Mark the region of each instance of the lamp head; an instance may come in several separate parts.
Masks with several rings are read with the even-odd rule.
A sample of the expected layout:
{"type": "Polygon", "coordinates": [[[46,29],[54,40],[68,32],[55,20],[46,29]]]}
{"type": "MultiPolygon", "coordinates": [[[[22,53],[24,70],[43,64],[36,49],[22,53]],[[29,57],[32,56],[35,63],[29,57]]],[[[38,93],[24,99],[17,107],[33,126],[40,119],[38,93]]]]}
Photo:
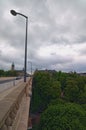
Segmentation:
{"type": "Polygon", "coordinates": [[[15,10],[11,10],[10,13],[15,16],[17,15],[17,12],[15,10]]]}

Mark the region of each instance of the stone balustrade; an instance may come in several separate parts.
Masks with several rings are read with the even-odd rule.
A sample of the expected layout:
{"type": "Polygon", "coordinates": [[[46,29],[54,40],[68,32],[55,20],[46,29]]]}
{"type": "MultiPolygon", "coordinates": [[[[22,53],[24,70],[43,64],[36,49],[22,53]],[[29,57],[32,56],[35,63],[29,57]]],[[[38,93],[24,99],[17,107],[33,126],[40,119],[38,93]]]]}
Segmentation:
{"type": "Polygon", "coordinates": [[[31,92],[31,79],[29,79],[27,83],[22,83],[22,85],[21,85],[13,91],[6,96],[0,101],[0,130],[27,130],[28,119],[29,115],[30,100],[31,92]],[[22,129],[21,127],[20,123],[21,125],[22,123],[22,129]]]}

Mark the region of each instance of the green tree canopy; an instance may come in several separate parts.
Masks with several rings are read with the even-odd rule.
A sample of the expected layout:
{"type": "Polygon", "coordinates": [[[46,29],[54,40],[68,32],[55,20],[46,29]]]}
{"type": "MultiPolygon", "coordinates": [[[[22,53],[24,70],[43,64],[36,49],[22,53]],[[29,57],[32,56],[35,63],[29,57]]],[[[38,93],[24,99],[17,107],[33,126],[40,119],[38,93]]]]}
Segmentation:
{"type": "Polygon", "coordinates": [[[66,86],[64,90],[65,99],[68,101],[72,102],[81,103],[79,104],[83,103],[86,103],[86,87],[83,77],[77,77],[76,79],[68,77],[68,79],[66,81],[66,86]]]}
{"type": "Polygon", "coordinates": [[[72,79],[68,79],[66,83],[66,88],[64,90],[65,94],[65,98],[69,101],[74,102],[75,100],[75,103],[78,99],[79,95],[79,89],[77,85],[77,82],[76,81],[72,79]]]}
{"type": "Polygon", "coordinates": [[[38,111],[42,110],[47,107],[47,106],[50,102],[52,100],[60,97],[61,93],[61,87],[60,82],[55,80],[55,82],[53,79],[51,75],[49,74],[51,73],[45,72],[36,72],[33,78],[33,88],[32,92],[33,90],[31,105],[32,106],[31,109],[34,113],[34,111],[38,111]]]}
{"type": "Polygon", "coordinates": [[[1,69],[0,72],[0,77],[3,76],[4,76],[4,70],[1,69]]]}
{"type": "Polygon", "coordinates": [[[39,130],[85,130],[86,128],[86,113],[81,106],[74,104],[68,103],[70,104],[65,104],[63,105],[61,104],[49,106],[43,113],[41,117],[41,120],[38,128],[36,129],[39,130]]]}

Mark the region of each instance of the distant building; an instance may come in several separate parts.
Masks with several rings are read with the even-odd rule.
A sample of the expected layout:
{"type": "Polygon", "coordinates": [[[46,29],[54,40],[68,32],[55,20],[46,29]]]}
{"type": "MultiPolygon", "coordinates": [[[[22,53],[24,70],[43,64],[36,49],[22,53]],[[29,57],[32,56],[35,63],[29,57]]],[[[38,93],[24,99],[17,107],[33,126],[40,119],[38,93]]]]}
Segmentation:
{"type": "Polygon", "coordinates": [[[78,75],[82,76],[86,76],[86,73],[78,73],[78,75]]]}
{"type": "Polygon", "coordinates": [[[12,72],[13,71],[15,70],[15,66],[14,63],[12,63],[11,68],[12,72]]]}
{"type": "MultiPolygon", "coordinates": [[[[14,71],[15,72],[17,76],[24,76],[24,69],[20,70],[15,69],[14,61],[11,66],[11,71],[14,71]]],[[[26,72],[26,75],[29,76],[31,75],[26,72]]]]}
{"type": "Polygon", "coordinates": [[[24,70],[16,70],[18,76],[24,76],[24,70]]]}

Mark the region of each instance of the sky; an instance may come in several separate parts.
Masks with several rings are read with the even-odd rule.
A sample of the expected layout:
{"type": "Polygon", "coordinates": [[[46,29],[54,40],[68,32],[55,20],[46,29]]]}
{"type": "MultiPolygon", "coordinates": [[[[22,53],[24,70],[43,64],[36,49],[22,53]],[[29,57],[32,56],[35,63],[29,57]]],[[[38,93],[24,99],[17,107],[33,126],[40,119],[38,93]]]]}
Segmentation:
{"type": "Polygon", "coordinates": [[[25,24],[26,19],[20,15],[14,16],[10,13],[10,10],[14,10],[27,16],[28,16],[28,31],[27,52],[27,71],[30,71],[31,67],[31,62],[33,70],[38,69],[49,69],[59,71],[69,72],[71,71],[82,72],[86,72],[86,0],[0,0],[0,69],[9,70],[10,70],[12,62],[13,63],[14,63],[16,69],[20,70],[24,68],[25,43],[25,30],[26,22],[25,24]]]}

